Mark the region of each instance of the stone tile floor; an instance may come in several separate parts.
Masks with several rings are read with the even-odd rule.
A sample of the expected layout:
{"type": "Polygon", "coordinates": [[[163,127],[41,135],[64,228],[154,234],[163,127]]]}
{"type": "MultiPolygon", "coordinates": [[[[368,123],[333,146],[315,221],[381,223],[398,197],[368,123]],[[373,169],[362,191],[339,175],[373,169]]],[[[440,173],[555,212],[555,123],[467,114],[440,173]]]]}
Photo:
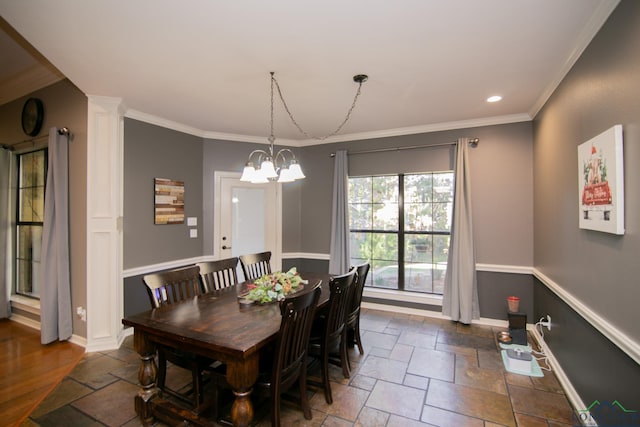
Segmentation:
{"type": "MultiPolygon", "coordinates": [[[[495,338],[499,328],[475,325],[467,326],[444,320],[408,315],[402,315],[366,309],[361,316],[361,329],[365,353],[361,356],[356,348],[351,350],[352,376],[346,380],[338,367],[331,367],[333,405],[326,404],[322,391],[310,390],[313,420],[306,420],[296,406],[283,405],[282,425],[317,426],[398,426],[485,427],[508,426],[539,427],[566,427],[572,425],[572,409],[553,372],[544,371],[544,377],[538,378],[509,373],[504,368],[495,338]]],[[[132,337],[128,337],[119,350],[87,355],[80,363],[25,421],[24,426],[141,426],[134,410],[133,397],[138,391],[137,375],[139,360],[132,347],[132,337]]],[[[176,387],[187,385],[190,379],[189,372],[171,366],[167,378],[176,387]]],[[[267,427],[270,423],[268,414],[257,425],[267,427]]]]}

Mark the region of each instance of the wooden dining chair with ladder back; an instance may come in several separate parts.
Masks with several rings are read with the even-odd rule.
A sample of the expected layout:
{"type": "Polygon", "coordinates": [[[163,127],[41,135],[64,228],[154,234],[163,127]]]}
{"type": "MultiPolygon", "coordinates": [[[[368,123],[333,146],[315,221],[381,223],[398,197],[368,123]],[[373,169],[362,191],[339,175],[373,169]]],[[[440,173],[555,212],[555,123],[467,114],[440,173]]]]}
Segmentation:
{"type": "MultiPolygon", "coordinates": [[[[282,395],[297,382],[301,408],[307,420],[313,419],[306,390],[307,366],[307,355],[310,333],[321,292],[321,281],[318,281],[313,288],[290,295],[279,302],[281,320],[277,339],[273,346],[262,349],[260,353],[258,378],[253,386],[252,399],[259,403],[267,403],[270,410],[272,426],[280,426],[280,411],[282,395]]],[[[223,370],[217,370],[213,373],[219,376],[214,380],[219,388],[230,389],[223,370]]],[[[224,418],[218,421],[226,423],[224,418]]]]}
{"type": "MultiPolygon", "coordinates": [[[[174,397],[191,405],[193,410],[198,413],[204,409],[203,402],[203,393],[204,381],[203,372],[215,361],[186,351],[157,344],[158,364],[157,385],[160,390],[174,397]],[[187,391],[183,392],[169,388],[166,384],[167,361],[184,369],[190,370],[192,375],[192,385],[187,391]]],[[[172,270],[145,275],[142,280],[146,286],[152,308],[156,308],[189,300],[203,293],[200,275],[200,270],[198,266],[189,266],[172,270]]]]}
{"type": "MultiPolygon", "coordinates": [[[[355,282],[352,288],[351,294],[345,317],[345,324],[346,332],[343,336],[346,341],[346,346],[350,348],[357,345],[360,355],[364,354],[360,330],[360,317],[362,297],[366,280],[370,267],[370,263],[364,263],[351,268],[356,270],[356,275],[355,282]]],[[[350,363],[347,351],[347,366],[351,369],[350,363]]]]}
{"type": "Polygon", "coordinates": [[[203,262],[196,264],[200,269],[200,274],[204,292],[210,292],[222,289],[234,285],[238,283],[237,270],[238,258],[236,257],[214,261],[203,262]]]}
{"type": "MultiPolygon", "coordinates": [[[[345,334],[346,334],[345,317],[349,301],[351,290],[355,282],[356,270],[354,269],[345,274],[333,277],[329,283],[330,295],[328,306],[317,315],[312,328],[308,352],[312,363],[320,362],[321,377],[319,382],[324,389],[325,399],[329,405],[333,402],[329,378],[329,363],[336,364],[342,367],[343,375],[348,378],[350,374],[348,365],[345,334]]],[[[310,383],[316,383],[310,379],[310,383]]]]}
{"type": "Polygon", "coordinates": [[[265,394],[269,396],[272,426],[280,426],[280,407],[281,395],[297,382],[299,386],[300,403],[306,420],[310,420],[312,417],[306,390],[307,354],[310,333],[321,291],[319,283],[309,292],[304,291],[286,298],[280,302],[280,310],[282,318],[275,350],[272,354],[272,361],[262,355],[264,370],[259,376],[254,388],[256,394],[265,394]]]}
{"type": "Polygon", "coordinates": [[[239,258],[244,276],[246,280],[254,280],[266,274],[270,274],[272,272],[270,263],[271,255],[271,251],[240,256],[239,258]]]}

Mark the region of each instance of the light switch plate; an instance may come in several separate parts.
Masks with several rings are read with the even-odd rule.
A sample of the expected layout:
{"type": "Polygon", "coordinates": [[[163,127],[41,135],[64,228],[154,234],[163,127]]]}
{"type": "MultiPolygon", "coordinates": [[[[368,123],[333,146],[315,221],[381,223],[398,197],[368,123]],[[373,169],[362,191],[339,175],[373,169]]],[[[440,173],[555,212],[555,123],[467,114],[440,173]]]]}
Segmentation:
{"type": "Polygon", "coordinates": [[[189,230],[190,232],[190,238],[197,238],[198,236],[198,234],[197,229],[191,229],[189,230]]]}
{"type": "Polygon", "coordinates": [[[187,220],[187,226],[197,226],[197,217],[188,217],[187,220]]]}

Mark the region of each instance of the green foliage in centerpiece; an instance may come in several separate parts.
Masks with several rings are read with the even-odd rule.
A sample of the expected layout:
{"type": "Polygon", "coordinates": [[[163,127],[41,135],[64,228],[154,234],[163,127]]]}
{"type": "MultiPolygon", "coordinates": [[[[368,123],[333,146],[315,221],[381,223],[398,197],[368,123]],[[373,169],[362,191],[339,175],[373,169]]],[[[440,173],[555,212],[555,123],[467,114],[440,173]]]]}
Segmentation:
{"type": "Polygon", "coordinates": [[[309,282],[302,279],[297,272],[296,267],[292,267],[288,272],[277,272],[265,275],[257,279],[252,283],[247,285],[248,292],[245,296],[246,299],[254,301],[258,303],[267,303],[284,299],[286,295],[293,293],[301,289],[303,284],[307,284],[309,282]]]}

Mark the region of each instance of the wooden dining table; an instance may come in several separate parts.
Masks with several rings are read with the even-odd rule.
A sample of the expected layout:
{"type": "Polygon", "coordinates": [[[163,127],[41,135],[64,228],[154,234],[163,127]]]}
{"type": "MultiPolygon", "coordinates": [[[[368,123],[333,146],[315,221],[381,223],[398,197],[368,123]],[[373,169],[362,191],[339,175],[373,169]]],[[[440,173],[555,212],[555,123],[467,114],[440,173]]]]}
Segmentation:
{"type": "MultiPolygon", "coordinates": [[[[279,303],[243,305],[238,297],[246,282],[225,289],[200,295],[186,301],[153,309],[145,312],[125,317],[122,322],[125,326],[134,328],[134,347],[141,359],[141,366],[137,375],[142,388],[134,398],[136,412],[144,425],[152,425],[155,419],[185,421],[193,425],[215,425],[216,420],[209,419],[165,399],[156,385],[157,369],[155,358],[157,344],[180,349],[223,362],[226,366],[226,380],[233,390],[235,397],[231,410],[231,419],[234,426],[248,426],[252,421],[255,412],[250,397],[258,375],[260,351],[276,339],[281,319],[279,303]]],[[[322,289],[318,307],[327,305],[330,295],[329,287],[330,275],[321,273],[300,273],[301,278],[309,281],[300,292],[308,292],[320,281],[322,289]]]]}

